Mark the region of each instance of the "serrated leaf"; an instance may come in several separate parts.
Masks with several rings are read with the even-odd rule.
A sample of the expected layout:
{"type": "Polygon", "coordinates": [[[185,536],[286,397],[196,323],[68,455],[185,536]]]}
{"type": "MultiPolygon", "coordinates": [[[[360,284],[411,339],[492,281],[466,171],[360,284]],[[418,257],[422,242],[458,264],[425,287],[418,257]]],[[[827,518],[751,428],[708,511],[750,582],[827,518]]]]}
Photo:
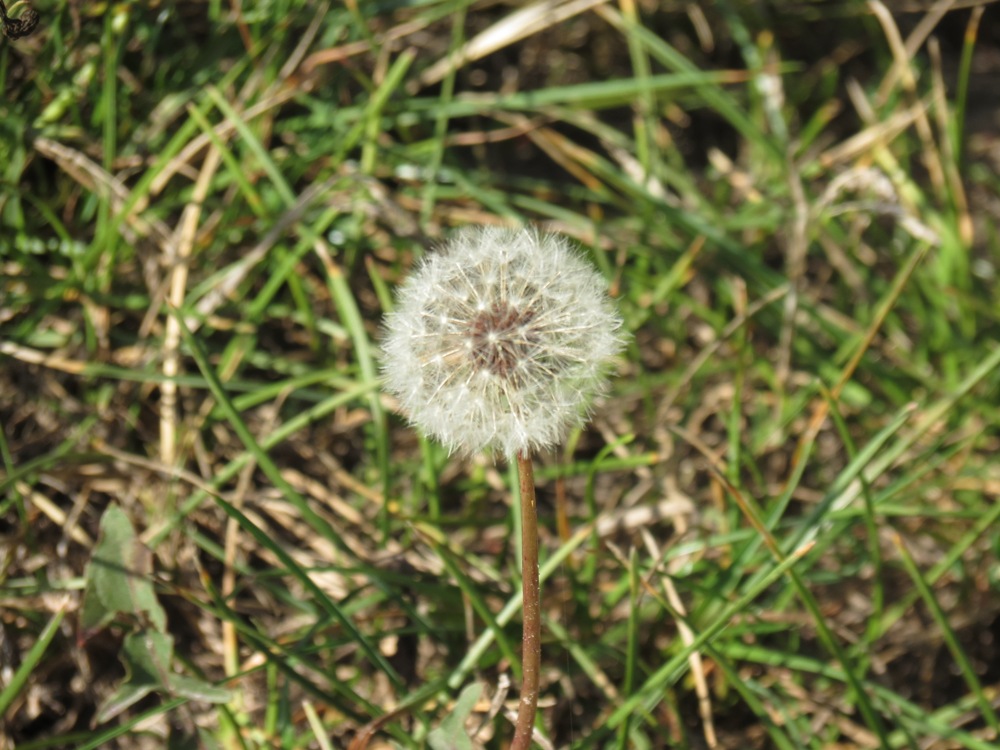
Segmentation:
{"type": "Polygon", "coordinates": [[[148,620],[155,630],[164,631],[166,624],[165,614],[157,599],[150,580],[151,554],[137,539],[133,528],[125,513],[115,505],[110,505],[104,514],[100,524],[101,536],[87,568],[85,593],[81,613],[81,626],[85,632],[106,626],[120,613],[148,620]]]}
{"type": "Polygon", "coordinates": [[[428,742],[433,750],[475,750],[474,746],[465,729],[465,721],[475,706],[482,691],[482,684],[472,684],[463,689],[452,712],[442,720],[441,724],[428,735],[428,742]]]}

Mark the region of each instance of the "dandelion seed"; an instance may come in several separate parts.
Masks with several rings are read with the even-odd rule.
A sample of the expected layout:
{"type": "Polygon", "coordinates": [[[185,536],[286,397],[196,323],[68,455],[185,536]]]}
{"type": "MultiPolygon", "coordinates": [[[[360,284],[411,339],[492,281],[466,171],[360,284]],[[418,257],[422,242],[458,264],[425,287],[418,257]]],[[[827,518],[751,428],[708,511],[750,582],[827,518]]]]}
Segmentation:
{"type": "Polygon", "coordinates": [[[561,237],[527,229],[477,228],[458,233],[443,249],[429,256],[400,290],[397,309],[387,317],[383,345],[383,368],[386,384],[414,424],[449,447],[468,453],[485,450],[511,456],[550,447],[563,439],[571,428],[583,423],[589,403],[604,387],[609,362],[622,348],[621,322],[607,295],[603,278],[561,237]]]}

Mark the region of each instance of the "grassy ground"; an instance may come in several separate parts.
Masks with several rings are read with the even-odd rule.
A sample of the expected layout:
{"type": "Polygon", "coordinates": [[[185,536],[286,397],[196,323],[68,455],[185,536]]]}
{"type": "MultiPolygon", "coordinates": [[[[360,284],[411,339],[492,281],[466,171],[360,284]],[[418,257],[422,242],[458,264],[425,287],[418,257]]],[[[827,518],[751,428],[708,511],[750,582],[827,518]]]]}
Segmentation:
{"type": "Polygon", "coordinates": [[[940,19],[875,3],[697,4],[550,2],[546,14],[491,0],[83,3],[39,0],[36,33],[0,48],[0,748],[435,748],[505,747],[519,679],[518,535],[508,466],[454,457],[416,435],[378,388],[378,321],[414,260],[459,225],[530,222],[573,236],[606,276],[633,339],[590,426],[538,462],[544,608],[540,731],[551,748],[995,748],[1000,727],[1000,245],[995,93],[999,8],[955,11],[940,19]]]}

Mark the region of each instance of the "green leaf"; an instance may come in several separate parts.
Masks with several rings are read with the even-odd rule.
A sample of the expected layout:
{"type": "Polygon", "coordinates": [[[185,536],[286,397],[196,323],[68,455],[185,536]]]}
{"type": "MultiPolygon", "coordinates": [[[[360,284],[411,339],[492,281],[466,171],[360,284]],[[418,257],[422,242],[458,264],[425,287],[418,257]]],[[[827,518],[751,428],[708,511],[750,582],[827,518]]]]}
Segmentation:
{"type": "Polygon", "coordinates": [[[440,726],[432,731],[428,736],[428,741],[433,750],[474,750],[474,747],[465,729],[465,721],[473,709],[482,692],[482,684],[472,684],[463,689],[452,712],[441,722],[440,726]]]}
{"type": "Polygon", "coordinates": [[[81,614],[81,625],[85,632],[106,626],[119,614],[131,615],[140,619],[146,618],[156,631],[166,630],[165,614],[157,599],[150,580],[151,555],[148,549],[137,540],[134,530],[125,513],[115,505],[110,505],[103,515],[100,528],[101,536],[87,569],[85,594],[81,614]]]}
{"type": "Polygon", "coordinates": [[[230,691],[199,679],[185,675],[171,674],[168,681],[170,692],[176,696],[184,698],[212,703],[225,703],[233,699],[230,691]]]}
{"type": "Polygon", "coordinates": [[[109,720],[153,691],[163,686],[164,679],[168,674],[173,645],[172,639],[167,634],[143,630],[125,637],[121,658],[126,670],[126,677],[123,683],[104,703],[98,713],[97,720],[102,723],[109,720]]]}
{"type": "Polygon", "coordinates": [[[174,639],[166,632],[166,615],[156,596],[151,580],[151,553],[139,541],[127,516],[119,507],[112,505],[105,512],[100,525],[101,535],[87,569],[86,588],[81,616],[81,625],[84,631],[102,628],[120,615],[129,615],[138,629],[125,637],[121,653],[126,672],[125,679],[115,692],[102,703],[97,716],[98,723],[109,721],[154,691],[163,691],[177,697],[216,703],[230,701],[230,692],[196,678],[175,674],[170,670],[173,654],[174,639]]]}
{"type": "Polygon", "coordinates": [[[104,723],[139,701],[152,691],[154,687],[147,685],[133,685],[124,682],[107,700],[102,703],[97,715],[97,723],[104,723]]]}
{"type": "Polygon", "coordinates": [[[97,717],[99,722],[108,721],[153,691],[166,691],[177,697],[222,704],[232,699],[229,691],[193,677],[175,674],[170,669],[173,651],[173,638],[165,633],[148,630],[141,630],[125,638],[121,658],[126,670],[126,677],[122,685],[102,704],[97,717]]]}

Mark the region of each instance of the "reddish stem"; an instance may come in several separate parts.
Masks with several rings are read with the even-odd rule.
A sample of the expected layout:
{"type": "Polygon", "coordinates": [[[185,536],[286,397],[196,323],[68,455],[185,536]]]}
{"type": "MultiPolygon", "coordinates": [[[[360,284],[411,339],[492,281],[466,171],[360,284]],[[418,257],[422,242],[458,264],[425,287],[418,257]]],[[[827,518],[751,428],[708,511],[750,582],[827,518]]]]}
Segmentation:
{"type": "Polygon", "coordinates": [[[538,542],[536,500],[532,461],[525,452],[517,454],[520,495],[520,505],[522,532],[522,585],[523,589],[522,660],[522,680],[520,704],[513,739],[510,750],[526,750],[530,748],[537,707],[541,649],[540,599],[538,563],[538,542]]]}

